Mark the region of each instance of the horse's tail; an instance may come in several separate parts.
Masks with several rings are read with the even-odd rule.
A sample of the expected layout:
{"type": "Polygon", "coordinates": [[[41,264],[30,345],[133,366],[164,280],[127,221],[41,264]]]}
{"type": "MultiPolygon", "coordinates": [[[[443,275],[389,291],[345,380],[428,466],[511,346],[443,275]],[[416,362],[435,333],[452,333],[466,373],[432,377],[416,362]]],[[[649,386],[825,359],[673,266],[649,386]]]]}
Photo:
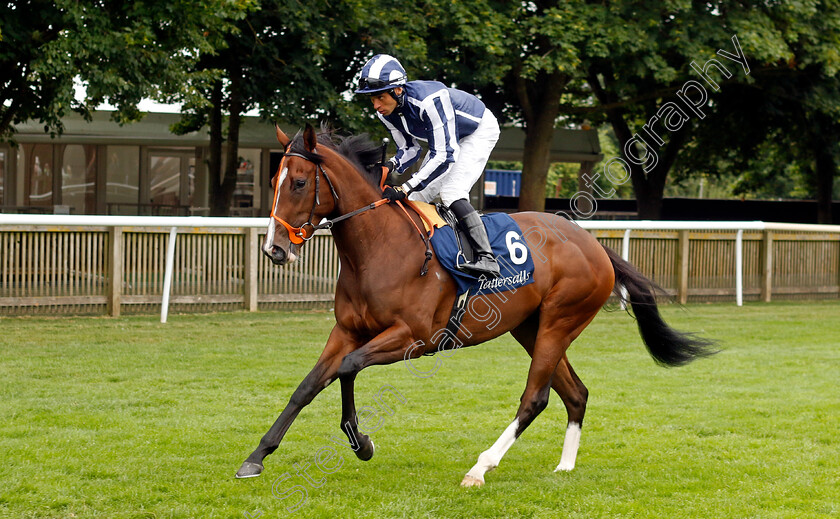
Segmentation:
{"type": "Polygon", "coordinates": [[[655,299],[656,291],[663,291],[658,286],[608,247],[604,247],[612,263],[615,274],[615,290],[619,297],[626,298],[619,292],[619,287],[623,287],[627,293],[626,299],[632,307],[643,340],[650,354],[658,364],[666,366],[678,366],[686,364],[699,357],[704,357],[717,353],[715,341],[702,338],[690,333],[679,332],[665,323],[660,314],[655,299]]]}

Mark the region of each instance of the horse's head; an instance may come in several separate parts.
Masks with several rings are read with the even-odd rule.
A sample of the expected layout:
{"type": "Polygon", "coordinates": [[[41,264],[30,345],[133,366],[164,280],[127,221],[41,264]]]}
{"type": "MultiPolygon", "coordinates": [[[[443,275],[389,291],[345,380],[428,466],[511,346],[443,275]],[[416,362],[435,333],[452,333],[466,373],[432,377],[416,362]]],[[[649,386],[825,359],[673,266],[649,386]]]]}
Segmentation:
{"type": "Polygon", "coordinates": [[[274,194],[269,223],[262,249],[275,265],[281,265],[295,261],[302,245],[313,236],[318,223],[335,208],[336,201],[334,188],[322,165],[324,158],[316,152],[317,138],[315,130],[308,124],[303,134],[302,144],[297,138],[293,141],[277,127],[276,131],[278,140],[284,147],[284,155],[279,167],[271,182],[274,194]]]}

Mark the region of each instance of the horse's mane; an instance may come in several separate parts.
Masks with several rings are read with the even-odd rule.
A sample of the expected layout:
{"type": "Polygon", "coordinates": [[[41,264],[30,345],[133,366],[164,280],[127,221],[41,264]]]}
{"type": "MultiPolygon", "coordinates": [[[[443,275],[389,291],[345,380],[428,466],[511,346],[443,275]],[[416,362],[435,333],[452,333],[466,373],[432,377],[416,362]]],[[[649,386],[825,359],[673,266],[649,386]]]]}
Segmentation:
{"type": "MultiPolygon", "coordinates": [[[[378,187],[381,179],[381,170],[378,166],[382,158],[382,147],[372,142],[367,134],[363,134],[351,136],[339,136],[332,129],[322,128],[317,137],[317,143],[335,151],[351,163],[371,185],[378,187]]],[[[303,155],[307,159],[314,163],[319,164],[323,162],[324,158],[321,154],[306,151],[302,133],[298,132],[291,141],[289,151],[303,155]]]]}

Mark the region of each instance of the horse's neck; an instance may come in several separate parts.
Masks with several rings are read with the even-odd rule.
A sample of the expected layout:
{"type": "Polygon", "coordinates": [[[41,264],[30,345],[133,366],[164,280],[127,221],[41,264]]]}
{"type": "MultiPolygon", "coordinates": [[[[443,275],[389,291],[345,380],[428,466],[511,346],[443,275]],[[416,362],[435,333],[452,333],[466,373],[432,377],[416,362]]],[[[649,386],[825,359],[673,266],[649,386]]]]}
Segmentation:
{"type": "MultiPolygon", "coordinates": [[[[411,248],[411,243],[421,243],[419,236],[412,237],[410,231],[417,234],[406,217],[393,205],[385,204],[374,209],[366,211],[336,224],[332,231],[335,243],[340,255],[347,260],[341,267],[378,274],[377,269],[387,268],[383,262],[393,262],[395,250],[406,250],[411,248]]],[[[359,173],[354,172],[349,175],[342,175],[342,179],[337,179],[336,188],[339,197],[334,216],[342,215],[367,206],[381,199],[377,189],[373,187],[363,177],[351,178],[359,173]]]]}

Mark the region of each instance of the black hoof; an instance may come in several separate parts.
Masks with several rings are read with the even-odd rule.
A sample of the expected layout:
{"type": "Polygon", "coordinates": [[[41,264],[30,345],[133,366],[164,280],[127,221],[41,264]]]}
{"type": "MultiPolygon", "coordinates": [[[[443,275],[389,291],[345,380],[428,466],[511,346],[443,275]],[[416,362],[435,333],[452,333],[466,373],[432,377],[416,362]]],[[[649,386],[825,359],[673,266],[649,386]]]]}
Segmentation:
{"type": "Polygon", "coordinates": [[[363,444],[360,449],[355,452],[357,458],[363,461],[368,461],[373,457],[375,449],[372,439],[371,441],[368,437],[364,437],[368,440],[363,444]]]}
{"type": "Polygon", "coordinates": [[[255,477],[259,476],[264,468],[262,465],[256,463],[245,461],[235,476],[237,478],[248,478],[255,477]]]}

